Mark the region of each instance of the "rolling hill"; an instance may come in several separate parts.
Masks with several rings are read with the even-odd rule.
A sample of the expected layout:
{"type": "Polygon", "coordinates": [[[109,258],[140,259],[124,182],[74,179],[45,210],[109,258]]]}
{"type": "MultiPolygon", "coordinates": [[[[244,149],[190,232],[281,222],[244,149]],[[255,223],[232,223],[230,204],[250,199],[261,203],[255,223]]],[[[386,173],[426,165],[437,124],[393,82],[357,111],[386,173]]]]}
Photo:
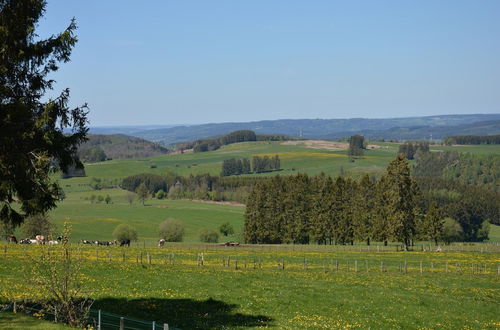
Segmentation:
{"type": "Polygon", "coordinates": [[[120,134],[114,135],[102,135],[88,134],[88,141],[81,145],[79,149],[80,158],[84,161],[90,160],[84,156],[91,155],[93,151],[100,149],[105,153],[105,158],[110,159],[124,159],[156,156],[167,153],[168,149],[159,145],[159,144],[145,140],[144,139],[120,134]]]}
{"type": "MultiPolygon", "coordinates": [[[[375,131],[379,137],[389,139],[393,136],[397,136],[398,132],[408,129],[415,133],[409,138],[428,138],[431,128],[438,127],[448,127],[443,136],[451,135],[470,134],[469,132],[464,133],[461,126],[480,122],[500,120],[500,114],[472,114],[470,115],[451,115],[380,119],[353,118],[349,119],[297,119],[271,120],[241,123],[234,122],[209,124],[138,130],[130,133],[130,135],[161,143],[166,145],[222,135],[237,130],[251,130],[258,134],[279,134],[297,137],[320,139],[335,137],[336,139],[343,138],[359,133],[375,131]]],[[[494,134],[494,132],[484,131],[481,134],[494,134]]]]}

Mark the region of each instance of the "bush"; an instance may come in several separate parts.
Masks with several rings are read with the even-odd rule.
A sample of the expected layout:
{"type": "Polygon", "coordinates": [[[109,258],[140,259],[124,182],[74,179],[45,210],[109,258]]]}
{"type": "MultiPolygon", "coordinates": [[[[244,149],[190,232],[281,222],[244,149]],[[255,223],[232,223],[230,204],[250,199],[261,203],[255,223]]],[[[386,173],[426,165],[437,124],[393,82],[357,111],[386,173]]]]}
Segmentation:
{"type": "Polygon", "coordinates": [[[165,198],[165,193],[161,188],[156,194],[156,198],[158,199],[162,199],[165,198]]]}
{"type": "Polygon", "coordinates": [[[27,217],[21,227],[21,230],[24,236],[29,238],[33,238],[37,235],[42,235],[46,237],[52,235],[55,230],[55,226],[51,223],[49,217],[44,214],[38,214],[27,217]]]}
{"type": "Polygon", "coordinates": [[[159,236],[169,242],[181,242],[183,238],[185,231],[184,225],[181,221],[177,219],[170,218],[160,223],[159,228],[159,236]]]}
{"type": "Polygon", "coordinates": [[[125,240],[136,241],[138,238],[138,234],[136,230],[132,227],[130,225],[124,224],[119,224],[115,229],[112,234],[112,235],[116,240],[121,241],[125,240]]]}
{"type": "Polygon", "coordinates": [[[446,244],[450,244],[452,242],[456,241],[460,241],[462,238],[463,231],[461,225],[454,219],[448,217],[444,219],[444,221],[442,233],[442,239],[446,244]]]}
{"type": "Polygon", "coordinates": [[[478,230],[477,237],[479,241],[484,241],[489,239],[490,224],[486,219],[482,224],[480,229],[478,230]]]}
{"type": "Polygon", "coordinates": [[[227,223],[223,223],[219,228],[220,233],[225,236],[232,235],[234,232],[234,230],[232,226],[229,222],[225,222],[227,223]]]}
{"type": "Polygon", "coordinates": [[[217,243],[219,238],[219,236],[217,232],[211,229],[202,229],[200,232],[199,237],[201,242],[210,243],[217,243]]]}

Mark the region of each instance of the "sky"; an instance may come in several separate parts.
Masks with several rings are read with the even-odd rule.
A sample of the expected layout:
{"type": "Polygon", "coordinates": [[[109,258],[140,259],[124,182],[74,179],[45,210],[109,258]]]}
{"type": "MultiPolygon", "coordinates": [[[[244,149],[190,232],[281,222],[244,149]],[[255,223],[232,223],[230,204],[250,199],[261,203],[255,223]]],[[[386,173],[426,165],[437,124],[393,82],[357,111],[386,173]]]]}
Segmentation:
{"type": "Polygon", "coordinates": [[[45,16],[40,20],[37,32],[42,38],[64,31],[72,17],[76,17],[78,42],[68,63],[62,65],[59,72],[52,76],[57,82],[54,95],[67,86],[71,91],[71,105],[76,106],[86,102],[89,106],[90,126],[198,124],[204,123],[313,118],[380,118],[472,113],[500,113],[500,1],[496,0],[417,0],[376,0],[325,0],[280,1],[276,0],[155,0],[139,1],[117,0],[48,0],[45,16]]]}

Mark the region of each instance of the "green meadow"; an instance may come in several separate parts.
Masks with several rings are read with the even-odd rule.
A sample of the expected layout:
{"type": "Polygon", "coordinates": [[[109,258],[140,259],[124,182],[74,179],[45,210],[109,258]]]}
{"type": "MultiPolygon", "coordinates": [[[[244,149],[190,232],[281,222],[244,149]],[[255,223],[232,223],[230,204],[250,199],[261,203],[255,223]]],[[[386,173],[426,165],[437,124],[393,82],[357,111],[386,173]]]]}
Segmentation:
{"type": "MultiPolygon", "coordinates": [[[[344,251],[334,247],[317,248],[263,247],[248,247],[228,248],[209,245],[190,245],[179,243],[162,248],[76,247],[73,256],[82,260],[85,279],[85,290],[95,301],[93,308],[121,315],[162,323],[181,329],[236,329],[259,328],[294,329],[339,329],[358,328],[391,329],[395,328],[414,329],[497,329],[500,325],[498,310],[500,299],[500,276],[497,272],[499,257],[498,249],[493,247],[482,252],[467,252],[469,246],[457,246],[454,251],[437,252],[433,251],[396,252],[392,247],[385,251],[352,249],[344,251]],[[201,252],[205,261],[199,266],[201,252]]],[[[24,299],[40,299],[27,281],[19,281],[41,249],[47,247],[10,245],[0,259],[0,298],[0,303],[5,302],[6,297],[20,301],[24,299]]]]}

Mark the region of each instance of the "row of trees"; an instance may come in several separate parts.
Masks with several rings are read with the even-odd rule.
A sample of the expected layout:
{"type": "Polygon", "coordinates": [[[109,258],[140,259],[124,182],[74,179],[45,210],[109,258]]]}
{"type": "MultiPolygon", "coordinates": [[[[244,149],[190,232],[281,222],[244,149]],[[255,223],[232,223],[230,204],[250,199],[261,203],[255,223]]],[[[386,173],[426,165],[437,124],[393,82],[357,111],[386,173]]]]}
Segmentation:
{"type": "Polygon", "coordinates": [[[146,174],[133,175],[123,179],[121,187],[124,189],[135,193],[138,187],[142,184],[146,186],[148,195],[161,199],[167,197],[171,199],[178,199],[182,198],[193,199],[199,199],[219,201],[230,201],[244,202],[255,184],[265,179],[261,177],[228,177],[212,176],[208,174],[181,176],[171,173],[160,175],[144,173],[146,174]]]}
{"type": "Polygon", "coordinates": [[[364,152],[365,146],[364,136],[360,135],[354,135],[350,137],[349,142],[348,154],[350,158],[354,157],[363,156],[364,152]]]}
{"type": "Polygon", "coordinates": [[[248,159],[244,158],[240,159],[233,158],[231,159],[223,160],[221,172],[221,176],[227,176],[244,174],[248,174],[252,173],[250,161],[248,159]]]}
{"type": "Polygon", "coordinates": [[[422,142],[407,142],[399,145],[399,153],[404,154],[407,159],[412,160],[413,160],[415,155],[419,150],[421,153],[430,152],[429,143],[424,141],[420,141],[422,142]]]}
{"type": "Polygon", "coordinates": [[[466,135],[462,136],[453,136],[444,138],[444,143],[448,145],[456,144],[467,145],[493,144],[500,144],[500,135],[477,136],[473,135],[466,135]]]}
{"type": "MultiPolygon", "coordinates": [[[[410,175],[410,167],[405,157],[401,154],[387,167],[387,173],[377,181],[365,176],[359,181],[348,178],[339,177],[335,180],[323,174],[312,177],[303,174],[287,177],[276,176],[257,184],[248,199],[244,227],[245,240],[250,243],[286,243],[307,244],[311,242],[322,244],[351,244],[355,241],[364,241],[368,244],[373,240],[385,242],[392,241],[399,241],[407,248],[414,239],[444,240],[446,214],[435,212],[436,204],[426,210],[422,209],[419,202],[420,194],[417,183],[410,175]]],[[[458,225],[465,232],[469,232],[465,238],[472,240],[485,239],[478,236],[478,231],[458,225]]],[[[452,225],[457,225],[456,221],[452,220],[452,225]]]]}
{"type": "Polygon", "coordinates": [[[234,143],[254,141],[281,141],[288,140],[291,138],[285,135],[273,134],[257,134],[250,130],[238,130],[222,136],[215,138],[200,139],[192,142],[182,143],[177,145],[177,149],[182,151],[188,149],[193,149],[194,152],[203,152],[215,150],[219,149],[221,146],[230,144],[234,143]]]}
{"type": "Polygon", "coordinates": [[[278,155],[272,157],[266,156],[261,157],[259,156],[254,156],[252,160],[252,167],[249,160],[245,158],[239,159],[231,158],[233,159],[224,160],[222,164],[221,176],[227,176],[244,174],[268,172],[280,169],[280,159],[278,155]]]}
{"type": "Polygon", "coordinates": [[[207,139],[203,139],[182,145],[178,146],[183,149],[193,148],[193,152],[203,152],[215,150],[219,149],[221,146],[239,142],[256,141],[257,139],[255,132],[248,130],[238,130],[240,131],[235,131],[221,137],[217,138],[207,139]]]}

